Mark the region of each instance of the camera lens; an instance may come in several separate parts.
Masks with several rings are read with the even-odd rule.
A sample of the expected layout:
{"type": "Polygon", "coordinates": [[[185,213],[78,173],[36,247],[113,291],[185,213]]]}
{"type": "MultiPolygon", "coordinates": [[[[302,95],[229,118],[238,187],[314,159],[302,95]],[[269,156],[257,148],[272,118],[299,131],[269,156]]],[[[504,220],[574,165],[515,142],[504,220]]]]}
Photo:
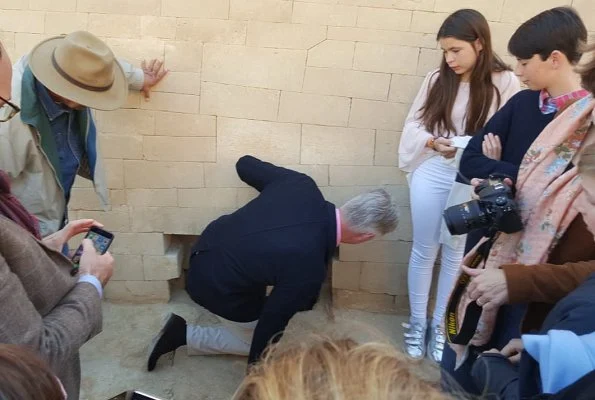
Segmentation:
{"type": "Polygon", "coordinates": [[[444,211],[443,215],[449,232],[453,235],[460,235],[465,234],[474,229],[486,226],[488,225],[488,216],[483,202],[476,200],[472,200],[467,202],[450,207],[444,211]]]}

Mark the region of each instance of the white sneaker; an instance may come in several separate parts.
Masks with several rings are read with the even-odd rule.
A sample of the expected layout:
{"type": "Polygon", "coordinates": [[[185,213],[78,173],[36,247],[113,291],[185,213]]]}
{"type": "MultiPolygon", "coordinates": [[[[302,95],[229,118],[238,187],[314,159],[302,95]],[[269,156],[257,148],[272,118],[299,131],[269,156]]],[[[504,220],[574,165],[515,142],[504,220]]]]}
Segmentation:
{"type": "Polygon", "coordinates": [[[407,355],[416,360],[420,360],[424,358],[426,353],[426,332],[427,328],[425,324],[417,323],[404,323],[401,325],[405,328],[404,337],[404,348],[407,355]]]}
{"type": "Polygon", "coordinates": [[[434,363],[440,364],[445,344],[445,336],[443,326],[438,325],[430,329],[430,337],[427,348],[428,356],[434,363]]]}

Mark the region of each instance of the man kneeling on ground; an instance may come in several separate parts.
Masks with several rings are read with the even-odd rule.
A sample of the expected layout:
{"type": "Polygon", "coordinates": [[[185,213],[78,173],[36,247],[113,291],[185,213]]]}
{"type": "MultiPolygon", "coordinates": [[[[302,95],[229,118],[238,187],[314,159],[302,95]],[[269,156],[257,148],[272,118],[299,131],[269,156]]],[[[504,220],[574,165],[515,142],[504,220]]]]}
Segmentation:
{"type": "Polygon", "coordinates": [[[327,275],[327,267],[340,243],[359,244],[394,231],[398,222],[398,213],[390,195],[384,189],[376,189],[353,198],[339,209],[325,199],[312,178],[306,175],[262,161],[250,156],[243,156],[236,164],[237,173],[242,180],[259,191],[259,196],[232,214],[223,216],[208,225],[192,249],[186,289],[194,301],[221,318],[224,324],[220,327],[205,327],[189,325],[179,315],[171,314],[155,340],[148,359],[148,371],[153,370],[160,356],[187,344],[190,355],[221,354],[249,355],[248,363],[257,362],[269,342],[278,341],[289,321],[297,312],[311,310],[317,300],[321,286],[327,275]],[[267,297],[267,286],[274,288],[267,297]]]}

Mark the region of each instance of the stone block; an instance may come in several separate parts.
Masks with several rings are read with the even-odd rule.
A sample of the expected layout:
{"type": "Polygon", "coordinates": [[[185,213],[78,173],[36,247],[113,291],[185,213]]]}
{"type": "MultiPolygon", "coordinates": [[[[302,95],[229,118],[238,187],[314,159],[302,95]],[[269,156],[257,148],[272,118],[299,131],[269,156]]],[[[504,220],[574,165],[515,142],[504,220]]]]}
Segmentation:
{"type": "Polygon", "coordinates": [[[417,61],[419,54],[419,49],[414,47],[366,43],[356,43],[354,62],[354,69],[367,71],[393,73],[414,75],[416,71],[417,61]]]}
{"type": "Polygon", "coordinates": [[[358,71],[330,68],[323,68],[307,67],[306,71],[303,91],[321,94],[378,100],[386,100],[390,83],[390,74],[358,71]]]}
{"type": "Polygon", "coordinates": [[[122,189],[110,189],[109,192],[109,199],[112,209],[121,207],[129,205],[128,204],[128,199],[127,201],[126,191],[122,189]]]}
{"type": "Polygon", "coordinates": [[[242,207],[250,201],[254,199],[258,196],[258,191],[250,187],[246,188],[238,188],[238,207],[242,207]]]}
{"type": "Polygon", "coordinates": [[[98,130],[103,133],[130,135],[153,135],[155,131],[155,112],[151,111],[136,109],[119,109],[112,111],[96,111],[96,121],[98,130]]]}
{"type": "Polygon", "coordinates": [[[390,102],[396,102],[410,104],[413,102],[423,82],[424,78],[416,76],[407,75],[393,74],[392,76],[390,89],[388,98],[390,102]]]}
{"type": "MultiPolygon", "coordinates": [[[[6,9],[19,10],[26,10],[30,9],[29,4],[26,2],[21,1],[23,0],[0,0],[0,8],[4,10],[6,9]]],[[[64,4],[71,5],[68,3],[74,3],[76,6],[76,0],[65,0],[68,2],[64,4]]],[[[40,4],[43,0],[39,0],[41,1],[36,4],[40,4]]]]}
{"type": "Polygon", "coordinates": [[[141,281],[145,280],[143,268],[143,260],[141,255],[136,255],[114,254],[114,272],[110,281],[110,282],[119,281],[141,281]]]}
{"type": "Polygon", "coordinates": [[[230,19],[237,20],[262,21],[275,22],[290,22],[292,13],[292,2],[284,0],[261,0],[257,1],[251,0],[231,0],[230,9],[230,19]]]}
{"type": "Polygon", "coordinates": [[[131,217],[133,230],[139,232],[162,232],[169,234],[197,235],[201,233],[207,225],[215,219],[221,216],[235,211],[235,209],[208,208],[202,207],[187,208],[167,207],[159,208],[137,208],[132,211],[131,217]]]}
{"type": "Polygon", "coordinates": [[[246,45],[256,47],[265,47],[295,49],[308,49],[325,40],[326,38],[326,27],[298,24],[251,21],[248,26],[247,40],[246,45]]]}
{"type": "Polygon", "coordinates": [[[47,12],[45,18],[45,34],[58,35],[67,34],[75,31],[88,29],[88,21],[89,15],[85,13],[59,12],[47,12]]]}
{"type": "Polygon", "coordinates": [[[178,196],[179,198],[178,207],[211,207],[215,205],[220,208],[231,209],[237,207],[237,188],[201,188],[199,189],[178,189],[178,196]]]}
{"type": "Polygon", "coordinates": [[[247,185],[239,179],[235,167],[235,163],[238,159],[232,160],[231,159],[223,163],[204,163],[205,177],[205,186],[208,187],[233,188],[243,188],[247,185]]]}
{"type": "Polygon", "coordinates": [[[332,40],[325,40],[308,50],[307,66],[338,68],[351,69],[353,62],[355,47],[355,42],[332,40]]]}
{"type": "Polygon", "coordinates": [[[175,93],[181,94],[196,95],[200,93],[201,89],[200,73],[190,72],[178,72],[170,71],[167,75],[167,77],[156,86],[154,90],[158,92],[175,93]]]}
{"type": "Polygon", "coordinates": [[[143,140],[141,136],[106,134],[100,134],[98,139],[102,154],[104,158],[125,159],[143,159],[143,140]]]}
{"type": "Polygon", "coordinates": [[[338,166],[330,165],[330,186],[355,186],[386,185],[407,184],[406,180],[404,176],[397,167],[385,166],[338,166]]]}
{"type": "Polygon", "coordinates": [[[128,204],[133,207],[174,207],[178,206],[178,194],[177,189],[173,188],[167,189],[139,189],[126,189],[128,204]]]}
{"type": "MultiPolygon", "coordinates": [[[[107,38],[105,41],[109,46],[117,57],[122,58],[136,66],[140,66],[143,60],[158,59],[163,60],[164,56],[164,41],[157,38],[148,37],[141,39],[107,38]]],[[[165,65],[169,69],[170,65],[165,65]]]]}
{"type": "Polygon", "coordinates": [[[302,87],[306,57],[306,50],[255,48],[251,47],[210,44],[206,44],[204,50],[203,73],[203,81],[207,81],[262,88],[301,91],[302,87]]]}
{"type": "MultiPolygon", "coordinates": [[[[345,186],[341,187],[329,186],[327,187],[321,187],[320,189],[326,199],[335,204],[340,206],[355,196],[378,188],[378,186],[345,186]]],[[[408,186],[404,185],[385,185],[383,188],[390,193],[394,201],[398,205],[409,205],[409,197],[408,186]]],[[[350,261],[348,260],[342,260],[343,261],[350,261]]]]}
{"type": "Polygon", "coordinates": [[[141,105],[142,109],[177,112],[182,113],[198,113],[199,109],[200,100],[199,96],[184,94],[157,92],[152,92],[151,97],[149,101],[143,101],[141,105]]]}
{"type": "Polygon", "coordinates": [[[295,1],[293,7],[292,23],[302,24],[340,26],[355,26],[357,18],[357,7],[334,4],[322,4],[299,2],[295,1]]]}
{"type": "Polygon", "coordinates": [[[162,39],[176,39],[177,19],[172,17],[168,17],[148,16],[141,16],[141,33],[142,37],[152,37],[162,39]]]}
{"type": "Polygon", "coordinates": [[[399,222],[396,230],[382,237],[383,240],[390,241],[399,241],[412,242],[412,230],[411,211],[408,203],[401,203],[397,202],[399,215],[399,222]]]}
{"type": "Polygon", "coordinates": [[[105,226],[105,229],[111,232],[126,232],[130,231],[130,222],[129,211],[127,207],[121,207],[116,210],[108,211],[102,211],[84,210],[76,211],[74,215],[69,215],[70,220],[87,218],[96,220],[105,226]]]}
{"type": "Polygon", "coordinates": [[[332,265],[332,287],[336,289],[343,289],[356,291],[359,290],[360,279],[362,263],[360,262],[346,262],[334,261],[332,265]]]}
{"type": "Polygon", "coordinates": [[[178,41],[168,41],[165,45],[165,66],[173,71],[184,72],[200,72],[203,47],[202,43],[194,41],[190,42],[178,41]]]}
{"type": "Polygon", "coordinates": [[[216,161],[216,139],[211,137],[182,137],[160,136],[148,136],[143,138],[143,154],[145,160],[160,161],[182,161],[197,162],[201,161],[212,162],[216,161]]]}
{"type": "Polygon", "coordinates": [[[279,108],[279,121],[337,126],[346,126],[348,122],[350,109],[350,99],[346,97],[327,96],[323,95],[291,92],[282,92],[279,108]]]}
{"type": "Polygon", "coordinates": [[[471,8],[481,12],[488,21],[499,21],[502,11],[504,0],[458,0],[454,2],[450,0],[436,0],[434,11],[444,13],[451,13],[459,9],[467,8],[471,8]]]}
{"type": "Polygon", "coordinates": [[[104,292],[106,300],[116,303],[138,303],[142,304],[149,303],[167,303],[170,298],[170,290],[168,281],[112,281],[106,287],[104,292]]]}
{"type": "Polygon", "coordinates": [[[190,41],[208,43],[219,43],[243,45],[246,40],[247,27],[246,22],[229,20],[209,19],[199,19],[179,18],[177,21],[176,39],[180,41],[190,41]]]}
{"type": "Polygon", "coordinates": [[[8,10],[3,10],[0,16],[0,25],[4,31],[28,33],[44,33],[44,23],[45,13],[38,11],[8,10]]]}
{"type": "Polygon", "coordinates": [[[411,242],[376,240],[356,245],[350,245],[346,244],[341,246],[340,257],[341,261],[358,261],[384,263],[408,263],[411,249],[411,242]]]}
{"type": "Polygon", "coordinates": [[[359,7],[358,12],[357,27],[367,28],[402,31],[409,31],[411,26],[412,11],[381,8],[359,7]]]}
{"type": "Polygon", "coordinates": [[[103,161],[104,167],[106,174],[107,185],[109,189],[124,189],[124,173],[123,160],[117,159],[104,159],[103,161]]]}
{"type": "Polygon", "coordinates": [[[386,8],[388,9],[393,8],[403,10],[420,10],[433,11],[434,7],[434,0],[338,0],[339,4],[355,5],[362,6],[382,8],[386,8]]]}
{"type": "Polygon", "coordinates": [[[443,54],[441,50],[421,49],[420,52],[419,58],[416,75],[420,76],[424,76],[428,73],[438,68],[440,64],[443,57],[443,54]]]}
{"type": "Polygon", "coordinates": [[[419,32],[431,34],[437,35],[436,34],[449,13],[442,13],[419,11],[414,11],[412,17],[411,30],[414,32],[419,32]]]}
{"type": "Polygon", "coordinates": [[[229,0],[196,0],[189,2],[186,0],[162,0],[161,11],[161,16],[166,16],[188,18],[228,19],[229,15],[229,0]]]}
{"type": "Polygon", "coordinates": [[[572,6],[578,11],[587,27],[592,31],[595,29],[595,3],[591,0],[572,0],[572,6]]]}
{"type": "Polygon", "coordinates": [[[571,5],[571,0],[552,0],[530,1],[521,2],[509,0],[504,0],[500,21],[505,22],[514,22],[519,24],[545,10],[553,8],[558,6],[571,5]]]}
{"type": "MultiPolygon", "coordinates": [[[[35,33],[28,33],[16,32],[15,37],[15,43],[14,50],[11,56],[15,61],[24,55],[28,55],[33,48],[42,41],[56,35],[43,34],[35,33]]],[[[1,15],[0,18],[1,21],[1,15]]]]}
{"type": "Polygon", "coordinates": [[[383,44],[406,45],[412,47],[423,47],[436,48],[435,33],[406,32],[375,29],[343,27],[328,27],[328,31],[327,38],[337,40],[346,40],[360,42],[383,44]]]}
{"type": "Polygon", "coordinates": [[[77,11],[82,12],[94,13],[113,14],[151,15],[160,15],[161,1],[159,0],[128,0],[124,1],[118,0],[77,0],[77,11]]]}
{"type": "Polygon", "coordinates": [[[240,157],[246,154],[250,154],[273,163],[285,164],[300,163],[300,126],[296,124],[259,121],[226,118],[220,117],[217,123],[217,160],[235,163],[240,157]]]}
{"type": "Polygon", "coordinates": [[[228,85],[209,82],[204,82],[202,88],[200,109],[201,113],[222,116],[260,120],[266,120],[273,121],[277,119],[280,92],[277,90],[261,89],[242,86],[228,85]]]}
{"type": "Polygon", "coordinates": [[[507,46],[510,39],[512,35],[515,31],[519,25],[512,23],[508,23],[490,22],[490,28],[492,39],[493,46],[494,50],[498,55],[502,57],[508,55],[508,51],[507,46]]]}
{"type": "Polygon", "coordinates": [[[186,114],[170,112],[156,112],[156,119],[155,130],[157,135],[166,136],[216,136],[216,117],[207,115],[186,114]]]}
{"type": "Polygon", "coordinates": [[[408,264],[382,263],[377,263],[365,262],[362,267],[361,274],[360,287],[362,291],[373,293],[379,293],[393,295],[408,295],[407,278],[408,264]]]}
{"type": "Polygon", "coordinates": [[[305,164],[357,165],[372,165],[374,153],[374,130],[318,126],[312,125],[303,125],[302,132],[302,143],[301,162],[305,164]]]}
{"type": "Polygon", "coordinates": [[[394,296],[383,294],[371,293],[339,289],[333,289],[333,304],[338,308],[344,308],[362,310],[372,312],[395,313],[396,311],[394,296]]]}
{"type": "Polygon", "coordinates": [[[141,17],[136,15],[116,14],[90,14],[88,26],[89,31],[98,36],[103,37],[132,38],[136,38],[140,37],[141,31],[141,17]]]}
{"type": "Polygon", "coordinates": [[[404,124],[405,119],[408,112],[409,106],[405,104],[366,100],[353,99],[349,127],[368,128],[386,130],[401,130],[404,124]]]}
{"type": "Polygon", "coordinates": [[[126,188],[134,189],[135,188],[195,188],[204,186],[204,178],[203,167],[202,163],[182,162],[135,161],[129,160],[124,162],[126,188]]]}
{"type": "Polygon", "coordinates": [[[398,149],[401,132],[377,130],[376,133],[375,149],[374,162],[375,165],[393,166],[398,166],[398,149]]]}
{"type": "MultiPolygon", "coordinates": [[[[32,10],[51,11],[55,11],[74,12],[76,9],[76,0],[29,0],[29,9],[32,10]]],[[[2,8],[5,9],[4,4],[2,4],[2,8]]]]}
{"type": "Polygon", "coordinates": [[[143,256],[143,267],[145,280],[150,281],[167,281],[167,280],[179,278],[181,274],[184,253],[183,248],[181,245],[172,246],[168,250],[166,254],[162,256],[147,255],[143,256]]]}
{"type": "Polygon", "coordinates": [[[158,233],[137,233],[123,232],[118,234],[117,232],[110,250],[113,254],[136,255],[164,255],[170,245],[170,240],[169,236],[158,233]]]}
{"type": "Polygon", "coordinates": [[[70,200],[68,205],[70,210],[86,210],[103,211],[103,207],[101,205],[98,197],[94,189],[90,187],[86,188],[74,187],[71,190],[71,195],[70,200]]]}

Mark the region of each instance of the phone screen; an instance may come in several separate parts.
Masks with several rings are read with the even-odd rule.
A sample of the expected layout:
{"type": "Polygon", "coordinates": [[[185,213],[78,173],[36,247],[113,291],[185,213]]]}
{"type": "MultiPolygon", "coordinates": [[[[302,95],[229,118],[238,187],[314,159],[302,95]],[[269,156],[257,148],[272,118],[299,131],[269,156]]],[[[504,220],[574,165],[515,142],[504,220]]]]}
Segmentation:
{"type": "MultiPolygon", "coordinates": [[[[92,240],[93,243],[96,250],[99,254],[105,254],[111,243],[113,239],[113,234],[94,228],[90,229],[85,237],[86,238],[92,240]]],[[[78,248],[73,257],[71,261],[75,264],[79,264],[82,255],[83,249],[82,243],[78,248]]]]}

